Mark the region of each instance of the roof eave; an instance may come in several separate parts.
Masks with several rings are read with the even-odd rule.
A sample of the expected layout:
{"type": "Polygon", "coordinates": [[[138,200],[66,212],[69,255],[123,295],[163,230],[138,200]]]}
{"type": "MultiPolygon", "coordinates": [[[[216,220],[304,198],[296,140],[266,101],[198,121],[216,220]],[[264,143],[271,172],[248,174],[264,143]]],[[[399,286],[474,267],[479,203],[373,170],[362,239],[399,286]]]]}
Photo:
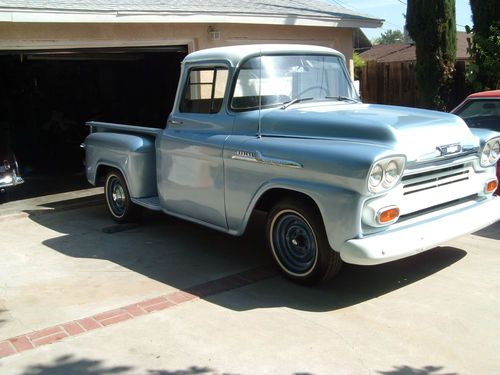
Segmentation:
{"type": "Polygon", "coordinates": [[[147,23],[215,23],[285,25],[327,27],[366,28],[377,28],[382,26],[382,20],[366,18],[331,17],[269,14],[233,14],[229,13],[219,14],[215,13],[209,14],[200,13],[148,12],[78,12],[43,11],[0,9],[0,22],[29,23],[147,23]]]}

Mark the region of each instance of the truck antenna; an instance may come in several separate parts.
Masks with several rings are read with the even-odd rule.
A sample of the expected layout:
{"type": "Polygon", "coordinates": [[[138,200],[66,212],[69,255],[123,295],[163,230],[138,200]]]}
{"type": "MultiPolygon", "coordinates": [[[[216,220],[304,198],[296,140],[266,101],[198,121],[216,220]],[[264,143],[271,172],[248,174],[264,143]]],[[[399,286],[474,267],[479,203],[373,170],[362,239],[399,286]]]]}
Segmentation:
{"type": "Polygon", "coordinates": [[[262,49],[260,49],[259,62],[259,80],[258,101],[258,127],[257,138],[262,138],[261,129],[261,106],[262,102],[261,97],[261,93],[262,87],[261,89],[262,83],[262,49]]]}

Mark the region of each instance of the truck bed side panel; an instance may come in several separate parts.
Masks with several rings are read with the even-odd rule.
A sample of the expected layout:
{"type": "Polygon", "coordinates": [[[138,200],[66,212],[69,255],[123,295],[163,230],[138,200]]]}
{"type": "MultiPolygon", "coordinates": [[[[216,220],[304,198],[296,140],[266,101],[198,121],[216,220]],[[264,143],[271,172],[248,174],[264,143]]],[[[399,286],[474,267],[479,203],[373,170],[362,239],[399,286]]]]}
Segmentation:
{"type": "Polygon", "coordinates": [[[107,132],[97,132],[89,135],[85,140],[86,152],[86,170],[87,178],[91,184],[95,185],[99,181],[96,181],[96,174],[100,166],[106,166],[113,167],[121,171],[127,183],[132,198],[139,198],[153,196],[157,196],[156,169],[155,142],[154,137],[150,135],[130,134],[107,132]]]}

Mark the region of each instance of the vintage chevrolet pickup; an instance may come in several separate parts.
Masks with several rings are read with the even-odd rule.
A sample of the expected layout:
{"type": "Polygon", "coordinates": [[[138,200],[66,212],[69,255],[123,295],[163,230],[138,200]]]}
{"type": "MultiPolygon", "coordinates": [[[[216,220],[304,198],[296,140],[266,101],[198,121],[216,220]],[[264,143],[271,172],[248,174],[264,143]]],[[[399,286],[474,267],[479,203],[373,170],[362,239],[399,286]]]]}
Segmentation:
{"type": "Polygon", "coordinates": [[[234,235],[242,235],[254,210],[267,211],[266,240],[278,268],[289,278],[308,285],[324,281],[336,274],[342,262],[364,265],[384,263],[419,253],[451,239],[487,226],[500,219],[500,198],[493,195],[498,183],[494,168],[500,154],[500,134],[486,130],[469,129],[460,118],[450,114],[392,106],[370,105],[361,103],[350,81],[343,56],[337,51],[321,47],[293,45],[256,45],[216,48],[192,53],[184,59],[175,104],[164,130],[108,123],[88,122],[92,133],[85,139],[87,178],[93,185],[104,183],[107,208],[118,223],[136,219],[141,207],[161,211],[234,235]]]}

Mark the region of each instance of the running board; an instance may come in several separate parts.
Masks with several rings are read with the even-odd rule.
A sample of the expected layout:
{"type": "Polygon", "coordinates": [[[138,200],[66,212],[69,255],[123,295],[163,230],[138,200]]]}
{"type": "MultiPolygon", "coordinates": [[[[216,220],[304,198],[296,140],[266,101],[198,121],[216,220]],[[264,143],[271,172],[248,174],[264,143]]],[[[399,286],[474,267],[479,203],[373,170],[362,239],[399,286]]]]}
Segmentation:
{"type": "Polygon", "coordinates": [[[146,208],[150,210],[159,211],[163,210],[161,208],[160,201],[158,196],[152,196],[154,197],[136,198],[131,198],[132,202],[136,204],[146,208]]]}

